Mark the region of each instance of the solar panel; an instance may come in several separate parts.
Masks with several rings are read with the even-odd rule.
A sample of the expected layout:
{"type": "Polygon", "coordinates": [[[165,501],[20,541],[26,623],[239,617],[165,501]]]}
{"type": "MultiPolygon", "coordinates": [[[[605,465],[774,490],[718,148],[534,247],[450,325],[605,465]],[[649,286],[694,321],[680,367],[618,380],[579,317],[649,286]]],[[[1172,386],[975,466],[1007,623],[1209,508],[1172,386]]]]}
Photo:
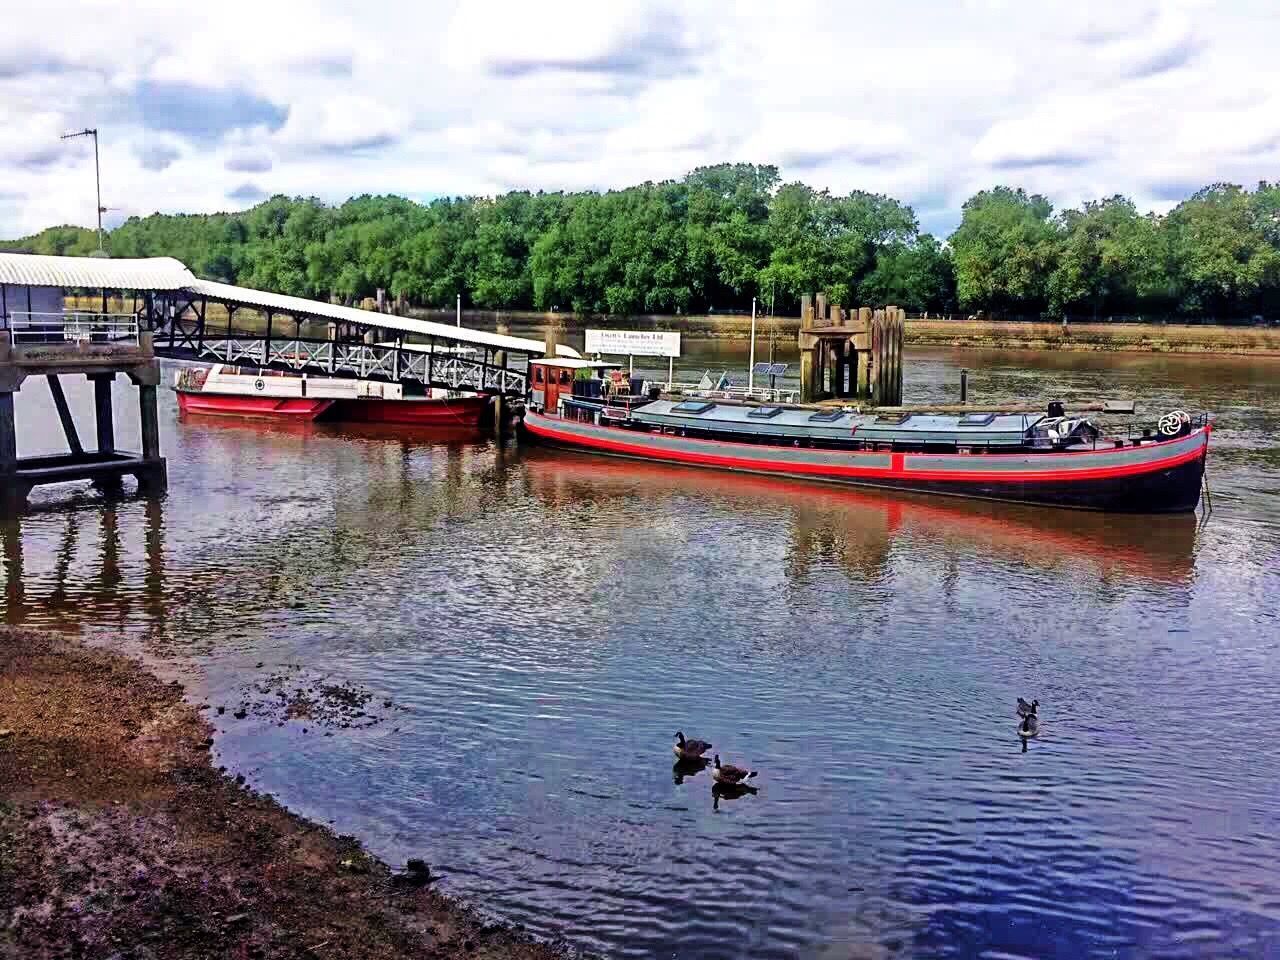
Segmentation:
{"type": "Polygon", "coordinates": [[[761,375],[768,375],[773,365],[766,361],[755,363],[752,368],[754,374],[761,375]]]}
{"type": "Polygon", "coordinates": [[[813,414],[808,418],[810,422],[828,423],[837,421],[841,419],[846,415],[842,410],[827,410],[817,412],[813,414]]]}
{"type": "Polygon", "coordinates": [[[906,423],[914,415],[911,413],[900,413],[894,414],[877,415],[874,422],[877,424],[894,425],[900,425],[906,423]]]}
{"type": "Polygon", "coordinates": [[[702,401],[684,401],[672,407],[671,411],[676,413],[697,414],[701,414],[706,412],[715,407],[715,403],[702,401]]]}
{"type": "Polygon", "coordinates": [[[772,376],[781,376],[785,374],[789,364],[785,363],[773,363],[767,373],[772,376]]]}
{"type": "Polygon", "coordinates": [[[752,418],[765,419],[771,418],[776,416],[782,412],[782,408],[778,406],[762,406],[751,409],[747,415],[752,418]]]}
{"type": "Polygon", "coordinates": [[[966,426],[985,426],[991,424],[995,418],[995,413],[968,413],[959,418],[959,425],[966,426]]]}

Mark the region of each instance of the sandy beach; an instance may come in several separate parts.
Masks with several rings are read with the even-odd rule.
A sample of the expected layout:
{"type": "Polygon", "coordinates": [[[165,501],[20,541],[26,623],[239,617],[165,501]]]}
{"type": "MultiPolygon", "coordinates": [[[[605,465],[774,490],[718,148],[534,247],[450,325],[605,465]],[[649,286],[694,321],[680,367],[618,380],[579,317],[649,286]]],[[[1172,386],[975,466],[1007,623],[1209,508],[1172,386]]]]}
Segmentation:
{"type": "Polygon", "coordinates": [[[428,866],[394,870],[366,854],[358,842],[301,819],[210,763],[211,729],[175,683],[163,683],[136,661],[65,638],[26,630],[2,629],[0,644],[0,958],[55,958],[350,958],[452,957],[551,960],[565,952],[511,928],[488,923],[470,909],[433,890],[428,866]]]}

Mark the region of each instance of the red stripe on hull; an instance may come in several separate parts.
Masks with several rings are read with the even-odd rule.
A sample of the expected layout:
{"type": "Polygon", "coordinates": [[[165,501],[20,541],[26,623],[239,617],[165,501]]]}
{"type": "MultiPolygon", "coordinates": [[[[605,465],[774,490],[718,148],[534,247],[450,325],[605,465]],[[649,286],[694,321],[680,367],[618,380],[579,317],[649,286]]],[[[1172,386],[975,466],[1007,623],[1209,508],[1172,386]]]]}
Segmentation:
{"type": "MultiPolygon", "coordinates": [[[[634,441],[635,434],[620,428],[601,428],[612,436],[584,435],[555,429],[554,425],[534,422],[527,416],[524,425],[535,437],[564,446],[641,459],[786,477],[880,486],[923,492],[1102,509],[1119,509],[1143,512],[1180,512],[1195,508],[1207,445],[1159,460],[1098,467],[1081,466],[1042,470],[916,470],[906,463],[912,454],[891,454],[889,467],[794,462],[728,455],[725,449],[734,445],[721,441],[681,439],[704,449],[677,450],[634,441]],[[1135,493],[1148,482],[1157,488],[1152,498],[1130,496],[1123,485],[1128,484],[1135,493]]],[[[1056,466],[1068,457],[1087,464],[1088,452],[1076,454],[1038,454],[1056,466]]],[[[850,451],[849,459],[859,455],[850,451]]]]}
{"type": "Polygon", "coordinates": [[[395,400],[369,399],[345,400],[338,403],[330,419],[346,422],[385,423],[444,427],[477,426],[488,405],[488,397],[478,396],[448,399],[417,399],[395,400]]]}
{"type": "Polygon", "coordinates": [[[177,391],[179,408],[182,413],[262,419],[286,419],[312,422],[326,412],[335,401],[328,399],[296,398],[280,398],[181,391],[177,391]]]}

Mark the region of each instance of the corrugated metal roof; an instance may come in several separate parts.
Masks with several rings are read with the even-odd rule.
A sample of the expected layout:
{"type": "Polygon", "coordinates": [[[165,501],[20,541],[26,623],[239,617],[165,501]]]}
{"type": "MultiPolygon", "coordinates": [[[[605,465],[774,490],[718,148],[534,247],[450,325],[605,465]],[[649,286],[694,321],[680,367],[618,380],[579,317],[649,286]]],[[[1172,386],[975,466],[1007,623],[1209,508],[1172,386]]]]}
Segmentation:
{"type": "MultiPolygon", "coordinates": [[[[398,317],[319,301],[262,291],[196,278],[186,266],[174,258],[122,259],[34,255],[0,252],[0,284],[71,288],[79,287],[124,290],[187,291],[217,300],[390,330],[490,348],[541,354],[544,346],[541,341],[492,333],[412,318],[398,317]]],[[[559,356],[574,358],[580,356],[575,349],[561,345],[556,349],[559,356]]]]}
{"type": "Polygon", "coordinates": [[[0,283],[16,285],[144,290],[178,290],[194,282],[196,278],[181,262],[173,258],[121,259],[37,255],[0,252],[0,283]]]}
{"type": "MultiPolygon", "coordinates": [[[[530,353],[542,353],[545,345],[540,341],[493,333],[413,318],[393,316],[330,303],[198,279],[185,286],[189,291],[217,300],[337,321],[353,323],[427,337],[433,337],[485,347],[530,353]]],[[[560,344],[557,349],[558,356],[578,357],[578,351],[560,344]]]]}

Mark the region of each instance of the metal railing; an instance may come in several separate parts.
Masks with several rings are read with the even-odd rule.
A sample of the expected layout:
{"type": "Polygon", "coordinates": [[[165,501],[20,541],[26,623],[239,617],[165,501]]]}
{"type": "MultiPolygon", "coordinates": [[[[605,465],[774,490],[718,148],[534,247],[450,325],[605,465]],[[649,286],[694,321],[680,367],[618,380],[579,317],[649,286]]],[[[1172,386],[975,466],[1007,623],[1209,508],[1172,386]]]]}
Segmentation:
{"type": "Polygon", "coordinates": [[[3,319],[3,328],[9,329],[13,343],[68,343],[137,344],[139,337],[139,322],[135,315],[108,314],[79,311],[47,312],[10,311],[3,319]]]}
{"type": "MultiPolygon", "coordinates": [[[[360,379],[378,379],[392,382],[415,380],[425,385],[480,392],[497,392],[509,395],[524,395],[527,379],[525,371],[493,365],[480,359],[443,351],[437,354],[387,346],[298,339],[267,340],[253,337],[203,339],[194,353],[197,359],[212,359],[231,364],[245,364],[313,372],[348,374],[360,379]]],[[[161,353],[169,354],[162,345],[161,353]]]]}

